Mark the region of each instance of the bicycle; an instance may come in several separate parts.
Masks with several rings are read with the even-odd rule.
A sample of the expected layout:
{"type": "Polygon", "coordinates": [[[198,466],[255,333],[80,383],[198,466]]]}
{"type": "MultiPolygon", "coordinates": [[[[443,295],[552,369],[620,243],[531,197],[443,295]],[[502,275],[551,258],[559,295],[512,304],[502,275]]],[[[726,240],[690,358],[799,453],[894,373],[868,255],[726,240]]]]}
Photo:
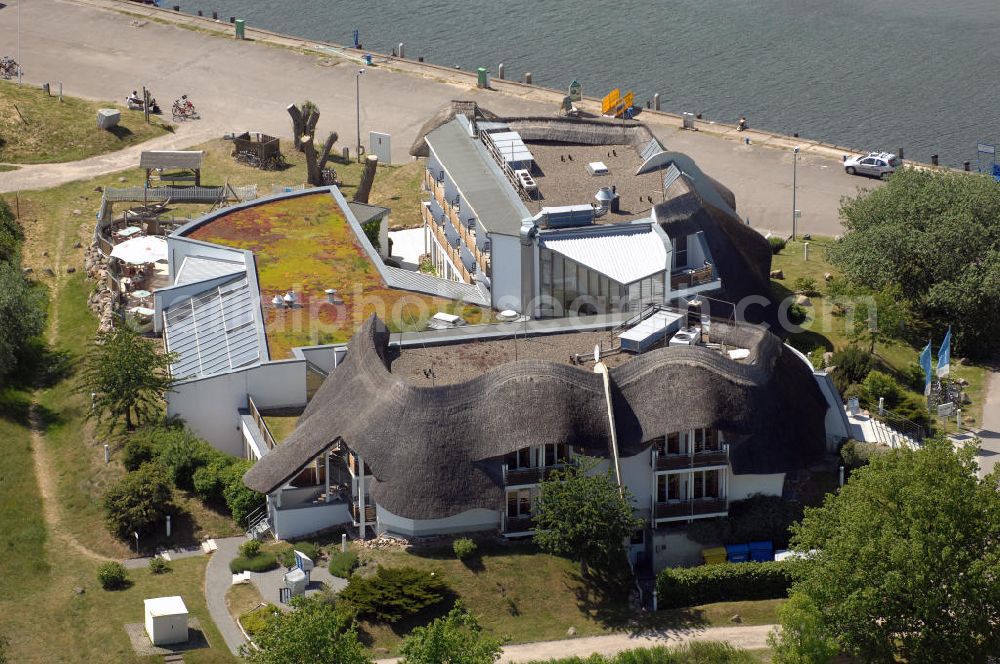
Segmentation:
{"type": "Polygon", "coordinates": [[[177,121],[182,121],[194,119],[199,119],[200,117],[192,102],[188,99],[186,95],[182,95],[181,99],[175,100],[172,107],[172,118],[177,121]]]}

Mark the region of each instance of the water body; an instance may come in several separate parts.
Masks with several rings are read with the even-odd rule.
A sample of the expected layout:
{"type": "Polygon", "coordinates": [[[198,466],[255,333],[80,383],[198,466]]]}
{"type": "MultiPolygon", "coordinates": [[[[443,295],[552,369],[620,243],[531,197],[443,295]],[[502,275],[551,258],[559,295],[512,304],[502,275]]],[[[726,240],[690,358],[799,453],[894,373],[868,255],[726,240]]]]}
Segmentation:
{"type": "Polygon", "coordinates": [[[613,87],[635,90],[637,100],[644,101],[659,92],[663,110],[701,112],[705,118],[733,122],[744,114],[755,127],[863,149],[905,149],[906,157],[926,161],[938,153],[942,164],[959,165],[968,158],[976,168],[976,143],[1000,143],[1000,96],[996,80],[1000,71],[1000,3],[993,0],[654,0],[504,2],[481,0],[282,0],[173,0],[187,13],[200,10],[245,18],[249,24],[304,37],[350,44],[355,27],[364,46],[385,53],[404,41],[407,57],[470,70],[482,65],[494,72],[501,61],[510,79],[532,71],[535,83],[565,89],[574,78],[582,83],[585,95],[602,96],[613,87]]]}

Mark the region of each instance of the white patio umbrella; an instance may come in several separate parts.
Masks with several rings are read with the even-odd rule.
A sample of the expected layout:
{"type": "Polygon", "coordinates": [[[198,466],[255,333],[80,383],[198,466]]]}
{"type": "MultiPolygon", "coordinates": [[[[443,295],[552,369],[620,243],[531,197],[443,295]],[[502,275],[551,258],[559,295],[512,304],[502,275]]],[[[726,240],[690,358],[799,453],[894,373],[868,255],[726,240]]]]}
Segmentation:
{"type": "Polygon", "coordinates": [[[130,264],[139,264],[154,263],[160,261],[166,261],[168,256],[167,242],[164,238],[156,236],[146,236],[128,240],[117,245],[113,248],[111,256],[130,264]]]}

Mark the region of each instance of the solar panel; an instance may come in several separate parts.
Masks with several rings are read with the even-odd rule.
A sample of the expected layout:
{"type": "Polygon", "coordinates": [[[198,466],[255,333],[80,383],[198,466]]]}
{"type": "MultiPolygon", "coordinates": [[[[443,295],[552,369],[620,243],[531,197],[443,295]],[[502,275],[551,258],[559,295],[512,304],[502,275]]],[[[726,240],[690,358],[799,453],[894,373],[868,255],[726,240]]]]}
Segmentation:
{"type": "Polygon", "coordinates": [[[665,171],[663,181],[663,188],[665,192],[680,176],[681,173],[676,164],[672,163],[665,171]]]}

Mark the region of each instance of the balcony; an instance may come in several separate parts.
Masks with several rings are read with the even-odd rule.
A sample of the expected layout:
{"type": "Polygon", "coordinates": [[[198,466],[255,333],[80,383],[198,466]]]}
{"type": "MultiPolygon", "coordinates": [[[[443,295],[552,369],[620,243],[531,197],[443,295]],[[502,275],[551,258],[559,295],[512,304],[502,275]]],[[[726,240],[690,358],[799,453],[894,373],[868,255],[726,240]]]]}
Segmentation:
{"type": "Polygon", "coordinates": [[[461,259],[459,251],[450,243],[442,230],[441,226],[432,218],[428,207],[424,206],[423,209],[424,220],[427,227],[431,228],[438,245],[447,255],[465,283],[473,283],[472,276],[465,267],[461,259]]]}
{"type": "Polygon", "coordinates": [[[505,522],[504,533],[517,533],[530,532],[534,530],[534,525],[533,518],[529,516],[525,517],[506,517],[505,522]]]}
{"type": "Polygon", "coordinates": [[[684,454],[654,454],[655,461],[654,466],[656,471],[664,471],[715,466],[725,466],[728,462],[728,456],[725,450],[707,450],[698,452],[692,455],[684,454]]]}
{"type": "Polygon", "coordinates": [[[694,269],[688,268],[675,271],[671,273],[670,280],[671,291],[683,291],[689,289],[694,288],[717,281],[713,266],[709,264],[703,267],[694,269]]]}
{"type": "Polygon", "coordinates": [[[726,497],[667,502],[663,503],[656,503],[654,507],[654,519],[658,520],[665,519],[681,519],[727,513],[728,507],[726,497]]]}
{"type": "Polygon", "coordinates": [[[504,477],[505,481],[505,486],[511,486],[537,484],[551,476],[552,472],[563,467],[561,464],[552,466],[531,468],[513,469],[506,469],[504,477]]]}

